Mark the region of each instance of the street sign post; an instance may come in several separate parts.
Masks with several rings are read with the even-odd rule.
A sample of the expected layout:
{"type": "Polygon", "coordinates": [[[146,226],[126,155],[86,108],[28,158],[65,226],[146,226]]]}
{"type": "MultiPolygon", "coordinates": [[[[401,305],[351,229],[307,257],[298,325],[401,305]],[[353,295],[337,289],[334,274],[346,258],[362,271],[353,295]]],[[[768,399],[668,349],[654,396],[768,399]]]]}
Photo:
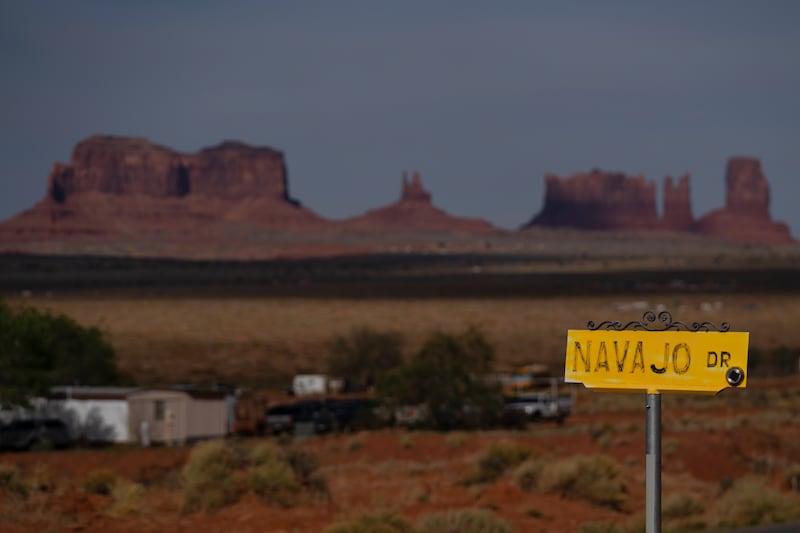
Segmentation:
{"type": "Polygon", "coordinates": [[[625,324],[618,321],[589,322],[586,330],[568,330],[565,366],[565,382],[583,383],[586,387],[596,391],[629,392],[641,391],[646,393],[646,533],[661,533],[661,393],[684,393],[715,394],[729,387],[746,388],[749,332],[730,332],[728,323],[695,322],[690,325],[682,322],[673,322],[671,314],[663,310],[657,315],[649,310],[643,316],[642,321],[632,321],[625,324]]]}

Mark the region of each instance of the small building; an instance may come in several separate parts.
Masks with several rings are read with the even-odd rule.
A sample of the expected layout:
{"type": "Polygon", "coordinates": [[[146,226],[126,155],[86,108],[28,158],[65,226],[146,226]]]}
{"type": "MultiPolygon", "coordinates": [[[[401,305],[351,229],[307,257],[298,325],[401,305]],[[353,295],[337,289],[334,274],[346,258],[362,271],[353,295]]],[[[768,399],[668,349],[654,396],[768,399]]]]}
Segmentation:
{"type": "Polygon", "coordinates": [[[328,393],[328,376],[321,374],[299,374],[293,377],[291,393],[297,396],[316,395],[322,395],[328,393]]]}
{"type": "Polygon", "coordinates": [[[84,387],[61,386],[52,388],[44,404],[37,407],[41,415],[60,419],[68,425],[74,439],[91,442],[120,443],[130,442],[128,418],[129,411],[128,402],[128,395],[138,390],[137,388],[115,387],[84,387]]]}
{"type": "Polygon", "coordinates": [[[181,444],[207,438],[222,437],[228,433],[228,406],[225,392],[188,389],[165,389],[141,389],[131,393],[127,397],[129,413],[128,420],[128,434],[131,442],[146,445],[157,443],[170,445],[181,444]]]}

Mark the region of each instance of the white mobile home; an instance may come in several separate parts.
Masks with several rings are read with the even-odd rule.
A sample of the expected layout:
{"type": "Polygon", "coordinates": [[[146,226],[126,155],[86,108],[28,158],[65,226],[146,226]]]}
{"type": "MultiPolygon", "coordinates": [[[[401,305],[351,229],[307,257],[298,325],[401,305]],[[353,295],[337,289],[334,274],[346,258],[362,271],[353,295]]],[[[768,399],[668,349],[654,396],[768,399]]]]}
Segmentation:
{"type": "Polygon", "coordinates": [[[62,387],[53,387],[47,399],[45,410],[46,415],[63,420],[70,428],[73,438],[91,442],[126,443],[130,441],[128,418],[128,395],[139,389],[120,387],[62,387]]]}

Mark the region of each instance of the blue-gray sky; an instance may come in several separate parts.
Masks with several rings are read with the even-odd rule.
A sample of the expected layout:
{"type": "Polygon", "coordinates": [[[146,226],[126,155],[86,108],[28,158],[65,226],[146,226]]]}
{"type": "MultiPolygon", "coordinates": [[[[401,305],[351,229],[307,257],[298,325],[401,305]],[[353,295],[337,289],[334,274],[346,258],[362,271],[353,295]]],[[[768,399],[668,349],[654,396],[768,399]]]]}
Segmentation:
{"type": "Polygon", "coordinates": [[[546,171],[564,175],[594,167],[643,174],[659,183],[665,175],[691,172],[694,216],[724,205],[724,166],[732,155],[759,156],[771,185],[773,217],[789,223],[795,236],[800,235],[800,210],[796,209],[800,189],[800,1],[565,2],[301,1],[205,2],[5,1],[0,4],[0,219],[6,219],[43,198],[51,163],[68,161],[75,143],[96,133],[139,136],[188,153],[230,138],[284,150],[289,165],[291,194],[323,217],[345,218],[396,200],[402,170],[419,170],[437,205],[454,214],[481,217],[509,229],[528,221],[542,207],[546,171]]]}

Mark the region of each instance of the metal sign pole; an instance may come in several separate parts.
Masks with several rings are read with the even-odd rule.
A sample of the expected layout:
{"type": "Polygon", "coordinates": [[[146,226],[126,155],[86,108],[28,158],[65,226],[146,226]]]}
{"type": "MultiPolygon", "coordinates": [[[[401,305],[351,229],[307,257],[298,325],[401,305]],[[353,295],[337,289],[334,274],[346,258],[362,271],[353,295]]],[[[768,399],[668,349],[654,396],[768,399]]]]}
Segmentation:
{"type": "Polygon", "coordinates": [[[661,397],[659,393],[647,392],[646,397],[646,533],[661,533],[661,397]]]}

